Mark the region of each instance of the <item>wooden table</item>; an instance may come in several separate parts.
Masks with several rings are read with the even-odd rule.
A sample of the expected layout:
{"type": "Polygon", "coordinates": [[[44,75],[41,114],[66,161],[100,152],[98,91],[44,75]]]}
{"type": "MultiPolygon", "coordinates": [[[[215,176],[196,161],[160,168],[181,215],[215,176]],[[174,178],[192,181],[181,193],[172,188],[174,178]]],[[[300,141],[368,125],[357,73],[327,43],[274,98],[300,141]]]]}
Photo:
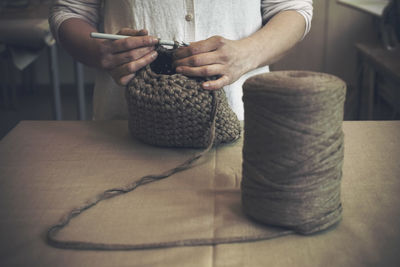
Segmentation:
{"type": "MultiPolygon", "coordinates": [[[[123,185],[145,174],[156,173],[169,168],[189,157],[195,150],[158,148],[139,143],[130,137],[126,121],[88,122],[66,121],[22,121],[0,143],[0,266],[325,266],[400,266],[400,121],[344,122],[345,144],[345,155],[342,186],[343,220],[337,227],[329,231],[310,236],[291,235],[266,241],[239,244],[116,252],[60,250],[49,246],[43,241],[46,229],[70,209],[81,204],[90,197],[108,188],[123,185]]],[[[211,151],[193,168],[156,183],[144,186],[126,195],[103,202],[75,221],[61,233],[61,238],[108,242],[137,243],[187,238],[209,238],[236,235],[250,235],[275,231],[274,229],[251,221],[243,215],[240,202],[241,157],[242,139],[232,144],[219,147],[211,151]]]]}

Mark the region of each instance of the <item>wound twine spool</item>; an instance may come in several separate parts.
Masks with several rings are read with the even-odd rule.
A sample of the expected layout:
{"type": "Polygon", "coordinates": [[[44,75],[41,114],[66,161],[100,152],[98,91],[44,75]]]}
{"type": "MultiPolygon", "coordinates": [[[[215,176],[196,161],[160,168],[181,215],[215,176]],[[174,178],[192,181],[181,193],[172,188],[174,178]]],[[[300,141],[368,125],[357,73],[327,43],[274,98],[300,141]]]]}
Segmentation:
{"type": "Polygon", "coordinates": [[[327,74],[302,71],[283,71],[258,75],[248,79],[244,85],[245,133],[243,151],[242,203],[244,212],[252,218],[265,224],[289,228],[300,234],[311,234],[326,229],[340,221],[342,208],[340,197],[340,185],[342,173],[343,153],[343,134],[342,129],[343,111],[346,89],[345,83],[338,78],[327,74]]]}

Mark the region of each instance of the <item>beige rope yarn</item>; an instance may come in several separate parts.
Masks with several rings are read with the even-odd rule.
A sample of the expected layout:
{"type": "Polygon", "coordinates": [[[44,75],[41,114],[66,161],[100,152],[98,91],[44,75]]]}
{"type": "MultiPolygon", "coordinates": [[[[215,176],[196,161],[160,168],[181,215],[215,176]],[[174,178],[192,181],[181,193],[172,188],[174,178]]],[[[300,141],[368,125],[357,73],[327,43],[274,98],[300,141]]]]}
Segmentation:
{"type": "Polygon", "coordinates": [[[258,75],[247,80],[244,86],[245,133],[243,153],[242,202],[244,212],[256,220],[266,224],[288,228],[302,234],[311,234],[326,229],[340,221],[342,208],[340,197],[340,185],[342,173],[343,153],[343,141],[342,124],[346,85],[339,78],[326,74],[301,71],[284,71],[258,75]]]}

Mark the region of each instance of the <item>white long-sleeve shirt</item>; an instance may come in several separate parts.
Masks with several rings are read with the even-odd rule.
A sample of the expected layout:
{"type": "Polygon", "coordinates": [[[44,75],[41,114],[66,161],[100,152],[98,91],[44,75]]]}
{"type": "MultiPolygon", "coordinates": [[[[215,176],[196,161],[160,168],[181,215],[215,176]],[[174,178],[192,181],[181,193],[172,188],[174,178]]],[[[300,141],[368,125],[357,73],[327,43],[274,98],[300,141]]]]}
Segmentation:
{"type": "MultiPolygon", "coordinates": [[[[158,36],[163,39],[189,42],[206,39],[217,34],[231,40],[237,40],[248,36],[255,32],[272,17],[279,12],[286,10],[294,10],[303,15],[306,23],[305,35],[310,30],[312,15],[312,0],[165,0],[54,0],[49,20],[53,34],[58,40],[58,29],[62,22],[70,18],[81,18],[99,30],[108,33],[116,33],[122,28],[127,27],[135,29],[147,29],[150,35],[158,36]]],[[[124,89],[115,83],[106,71],[98,70],[96,77],[93,102],[94,106],[93,118],[99,120],[127,118],[127,109],[124,94],[124,89]]],[[[250,76],[269,71],[267,66],[252,71],[244,75],[238,80],[232,84],[224,87],[230,105],[240,120],[243,120],[242,83],[250,76]]]]}

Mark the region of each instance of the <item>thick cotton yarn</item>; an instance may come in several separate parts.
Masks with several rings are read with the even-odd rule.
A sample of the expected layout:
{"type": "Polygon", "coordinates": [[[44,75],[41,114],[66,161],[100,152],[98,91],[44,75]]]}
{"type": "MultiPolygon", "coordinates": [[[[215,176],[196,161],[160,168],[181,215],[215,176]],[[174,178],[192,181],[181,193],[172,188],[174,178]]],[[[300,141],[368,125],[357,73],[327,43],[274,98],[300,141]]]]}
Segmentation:
{"type": "MultiPolygon", "coordinates": [[[[212,97],[211,91],[202,89],[201,85],[205,78],[190,78],[174,72],[171,66],[173,49],[166,49],[160,46],[157,50],[159,55],[155,62],[138,71],[135,76],[130,82],[126,91],[126,98],[129,110],[129,128],[133,136],[146,143],[159,146],[203,148],[207,147],[211,122],[212,97]]],[[[215,92],[219,103],[216,115],[216,123],[214,145],[230,142],[240,137],[240,124],[237,117],[229,106],[223,89],[215,92]]]]}
{"type": "Polygon", "coordinates": [[[343,158],[343,135],[342,128],[343,110],[346,88],[345,83],[338,78],[327,74],[301,71],[283,71],[259,75],[248,79],[244,85],[245,133],[243,151],[242,204],[244,212],[256,220],[269,225],[285,227],[301,234],[311,234],[326,229],[340,221],[342,209],[340,197],[340,188],[343,158]]]}

